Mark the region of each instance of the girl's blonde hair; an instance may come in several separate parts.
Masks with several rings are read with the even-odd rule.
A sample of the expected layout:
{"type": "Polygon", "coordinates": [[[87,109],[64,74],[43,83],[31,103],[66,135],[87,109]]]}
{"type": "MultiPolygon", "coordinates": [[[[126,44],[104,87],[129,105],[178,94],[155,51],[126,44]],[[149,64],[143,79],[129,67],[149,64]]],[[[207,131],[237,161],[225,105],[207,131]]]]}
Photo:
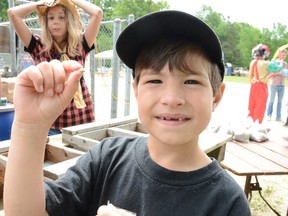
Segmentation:
{"type": "MultiPolygon", "coordinates": [[[[79,54],[79,50],[80,52],[82,48],[81,39],[81,35],[83,28],[82,22],[78,17],[71,13],[71,11],[64,6],[59,4],[53,7],[59,7],[63,8],[67,22],[67,52],[68,56],[74,57],[79,54]]],[[[48,23],[47,16],[49,9],[49,7],[45,12],[44,16],[41,17],[40,22],[41,27],[42,31],[41,32],[41,36],[44,46],[44,51],[48,52],[50,56],[50,51],[53,47],[53,43],[54,43],[52,36],[48,28],[48,23]]]]}

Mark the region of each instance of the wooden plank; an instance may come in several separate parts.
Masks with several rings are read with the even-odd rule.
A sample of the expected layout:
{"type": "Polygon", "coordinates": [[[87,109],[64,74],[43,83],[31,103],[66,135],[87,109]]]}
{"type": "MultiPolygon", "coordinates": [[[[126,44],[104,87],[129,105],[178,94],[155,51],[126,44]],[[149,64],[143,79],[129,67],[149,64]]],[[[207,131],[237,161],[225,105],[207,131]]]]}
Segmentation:
{"type": "Polygon", "coordinates": [[[7,152],[8,152],[10,145],[10,140],[6,140],[4,141],[0,141],[0,153],[7,152]]]}
{"type": "Polygon", "coordinates": [[[221,146],[216,149],[215,149],[212,151],[207,153],[208,156],[211,157],[215,158],[218,162],[221,162],[223,159],[224,161],[225,155],[226,144],[225,144],[221,146]]]}
{"type": "Polygon", "coordinates": [[[132,131],[136,131],[137,126],[137,122],[133,122],[131,123],[125,124],[117,126],[115,127],[119,128],[132,131]]]}
{"type": "Polygon", "coordinates": [[[133,122],[137,122],[138,120],[138,118],[129,116],[128,116],[121,118],[117,118],[105,121],[89,123],[75,126],[64,128],[62,129],[63,134],[67,134],[72,135],[80,134],[89,132],[102,129],[104,128],[114,127],[123,124],[127,124],[133,122]]]}
{"type": "Polygon", "coordinates": [[[59,163],[48,166],[47,166],[43,168],[44,176],[50,179],[55,180],[63,176],[70,167],[76,164],[76,162],[79,158],[80,157],[76,157],[59,163]]]}
{"type": "MultiPolygon", "coordinates": [[[[221,163],[222,166],[234,173],[238,175],[273,175],[288,174],[288,170],[270,160],[268,160],[244,147],[233,142],[227,142],[226,147],[225,159],[221,163]]],[[[244,144],[247,145],[249,144],[244,144]]]]}
{"type": "Polygon", "coordinates": [[[58,134],[56,135],[52,135],[48,137],[48,143],[51,144],[61,146],[66,146],[66,144],[62,142],[62,134],[58,134]]]}
{"type": "MultiPolygon", "coordinates": [[[[237,142],[237,144],[250,151],[254,152],[258,155],[271,161],[274,163],[276,163],[288,169],[288,162],[287,157],[284,156],[278,152],[272,151],[264,146],[263,143],[259,143],[251,142],[249,144],[241,143],[237,142]]],[[[269,143],[266,145],[275,145],[276,147],[277,143],[269,143]]],[[[284,149],[280,149],[283,151],[284,151],[284,149]]]]}
{"type": "Polygon", "coordinates": [[[45,160],[51,161],[55,163],[61,162],[72,158],[77,157],[83,154],[85,152],[66,147],[51,144],[47,144],[46,146],[45,155],[45,160]]]}
{"type": "Polygon", "coordinates": [[[114,127],[125,124],[136,122],[138,121],[138,117],[128,116],[124,116],[126,117],[117,118],[109,120],[109,128],[114,127]]]}
{"type": "Polygon", "coordinates": [[[86,152],[90,148],[94,146],[95,145],[100,143],[100,141],[88,138],[81,136],[77,135],[75,136],[71,136],[70,139],[69,143],[69,147],[82,151],[86,152]]]}
{"type": "MultiPolygon", "coordinates": [[[[3,184],[4,184],[4,180],[5,170],[8,158],[6,156],[0,155],[0,183],[3,184]]],[[[2,194],[1,195],[2,197],[2,194]]]]}
{"type": "Polygon", "coordinates": [[[10,31],[8,26],[0,26],[0,53],[10,53],[10,31]]]}
{"type": "Polygon", "coordinates": [[[110,128],[108,128],[107,131],[108,131],[108,135],[109,137],[120,136],[132,137],[143,136],[148,136],[148,134],[141,133],[134,131],[127,130],[120,128],[116,127],[112,128],[114,127],[110,128]]]}
{"type": "Polygon", "coordinates": [[[237,175],[242,176],[251,175],[255,173],[262,173],[262,170],[260,170],[256,167],[238,157],[237,157],[228,151],[226,151],[224,160],[220,162],[220,163],[223,168],[228,170],[237,175]]]}
{"type": "Polygon", "coordinates": [[[199,139],[199,144],[205,153],[213,152],[212,151],[226,144],[226,142],[231,141],[232,139],[232,135],[227,134],[215,133],[205,131],[201,133],[199,139]]]}
{"type": "Polygon", "coordinates": [[[65,128],[62,129],[62,134],[65,134],[72,135],[72,136],[80,134],[97,130],[104,128],[108,128],[109,126],[110,125],[106,122],[104,123],[94,122],[92,123],[88,123],[80,125],[74,126],[69,127],[65,128]]]}
{"type": "Polygon", "coordinates": [[[144,127],[142,123],[138,122],[137,123],[136,127],[137,125],[136,130],[136,131],[142,133],[146,133],[147,134],[148,133],[146,129],[144,127]]]}
{"type": "Polygon", "coordinates": [[[286,157],[288,157],[288,142],[282,138],[280,137],[275,139],[275,137],[272,141],[271,138],[269,141],[261,143],[261,145],[272,151],[277,152],[277,153],[282,155],[286,157]]]}
{"type": "Polygon", "coordinates": [[[82,137],[87,138],[94,140],[96,140],[100,141],[109,136],[108,135],[107,129],[109,128],[103,128],[105,129],[101,129],[93,131],[87,132],[80,134],[78,134],[78,137],[82,137]]]}
{"type": "Polygon", "coordinates": [[[147,132],[143,125],[141,124],[143,123],[137,122],[132,122],[134,123],[125,124],[117,126],[117,128],[120,128],[128,130],[142,133],[147,134],[147,132]]]}

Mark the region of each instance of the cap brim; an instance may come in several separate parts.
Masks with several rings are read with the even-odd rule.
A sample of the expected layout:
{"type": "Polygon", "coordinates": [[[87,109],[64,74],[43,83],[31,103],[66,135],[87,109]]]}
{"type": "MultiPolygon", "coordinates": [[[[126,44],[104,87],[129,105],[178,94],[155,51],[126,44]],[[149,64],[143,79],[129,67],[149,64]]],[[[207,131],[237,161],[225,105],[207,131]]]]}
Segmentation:
{"type": "Polygon", "coordinates": [[[187,13],[173,10],[168,10],[152,13],[144,16],[138,19],[124,29],[121,34],[120,34],[116,43],[116,47],[117,53],[121,60],[130,68],[134,70],[135,66],[136,60],[142,49],[153,42],[165,37],[173,38],[180,40],[190,41],[199,44],[206,51],[212,62],[217,63],[221,71],[222,79],[224,75],[224,65],[222,49],[218,38],[214,32],[209,26],[199,19],[187,13]]]}

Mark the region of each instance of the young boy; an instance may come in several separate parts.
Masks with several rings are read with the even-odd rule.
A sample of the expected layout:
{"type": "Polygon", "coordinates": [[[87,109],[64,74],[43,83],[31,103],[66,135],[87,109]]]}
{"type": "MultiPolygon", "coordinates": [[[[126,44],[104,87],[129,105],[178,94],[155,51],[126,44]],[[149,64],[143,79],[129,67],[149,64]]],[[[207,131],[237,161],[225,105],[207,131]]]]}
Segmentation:
{"type": "Polygon", "coordinates": [[[191,15],[177,11],[160,11],[140,18],[126,28],[119,37],[116,46],[118,54],[122,61],[132,69],[134,80],[133,87],[139,110],[139,118],[149,133],[149,137],[113,137],[103,140],[101,144],[94,146],[69,169],[63,178],[43,184],[43,173],[42,169],[46,137],[50,125],[68,104],[77,88],[77,81],[82,74],[77,71],[81,66],[75,62],[59,62],[43,63],[25,70],[19,75],[15,89],[15,117],[13,127],[11,144],[5,177],[4,206],[7,215],[103,215],[125,215],[117,212],[120,209],[129,211],[131,215],[147,216],[152,215],[222,215],[251,215],[247,200],[241,188],[219,165],[216,160],[207,156],[198,145],[199,134],[206,128],[214,111],[221,99],[224,91],[223,77],[224,69],[221,46],[215,33],[203,22],[191,15]],[[65,85],[65,75],[69,77],[65,85]]]}

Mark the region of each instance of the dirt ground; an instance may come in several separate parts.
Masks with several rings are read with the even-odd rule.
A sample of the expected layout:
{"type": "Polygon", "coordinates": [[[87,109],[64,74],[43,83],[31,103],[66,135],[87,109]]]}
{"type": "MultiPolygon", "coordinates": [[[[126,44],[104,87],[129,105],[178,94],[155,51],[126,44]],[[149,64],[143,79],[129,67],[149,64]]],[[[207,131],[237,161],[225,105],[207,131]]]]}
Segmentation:
{"type": "MultiPolygon", "coordinates": [[[[258,176],[258,181],[262,189],[261,193],[264,198],[269,204],[272,208],[282,216],[286,216],[288,207],[288,175],[277,175],[273,176],[258,176]]],[[[278,215],[272,211],[261,197],[258,191],[253,191],[252,196],[250,200],[250,205],[253,216],[265,216],[278,215]]],[[[288,137],[288,128],[283,126],[283,122],[270,121],[265,122],[266,126],[270,128],[269,136],[273,136],[288,137]]],[[[243,188],[245,183],[245,177],[239,176],[233,175],[235,174],[230,173],[243,188]]],[[[255,183],[256,179],[252,177],[252,182],[255,183]]],[[[288,141],[287,144],[288,147],[288,141]]]]}
{"type": "MultiPolygon", "coordinates": [[[[288,204],[288,176],[278,175],[280,176],[258,176],[258,180],[262,189],[261,193],[264,198],[272,207],[272,208],[282,216],[286,216],[287,212],[288,204]]],[[[258,191],[253,191],[251,199],[249,197],[249,201],[252,213],[253,216],[267,216],[278,215],[272,211],[265,202],[260,196],[258,191]]],[[[240,177],[230,173],[243,188],[245,183],[245,177],[240,177]]],[[[255,182],[255,178],[253,178],[252,181],[255,182]]]]}

